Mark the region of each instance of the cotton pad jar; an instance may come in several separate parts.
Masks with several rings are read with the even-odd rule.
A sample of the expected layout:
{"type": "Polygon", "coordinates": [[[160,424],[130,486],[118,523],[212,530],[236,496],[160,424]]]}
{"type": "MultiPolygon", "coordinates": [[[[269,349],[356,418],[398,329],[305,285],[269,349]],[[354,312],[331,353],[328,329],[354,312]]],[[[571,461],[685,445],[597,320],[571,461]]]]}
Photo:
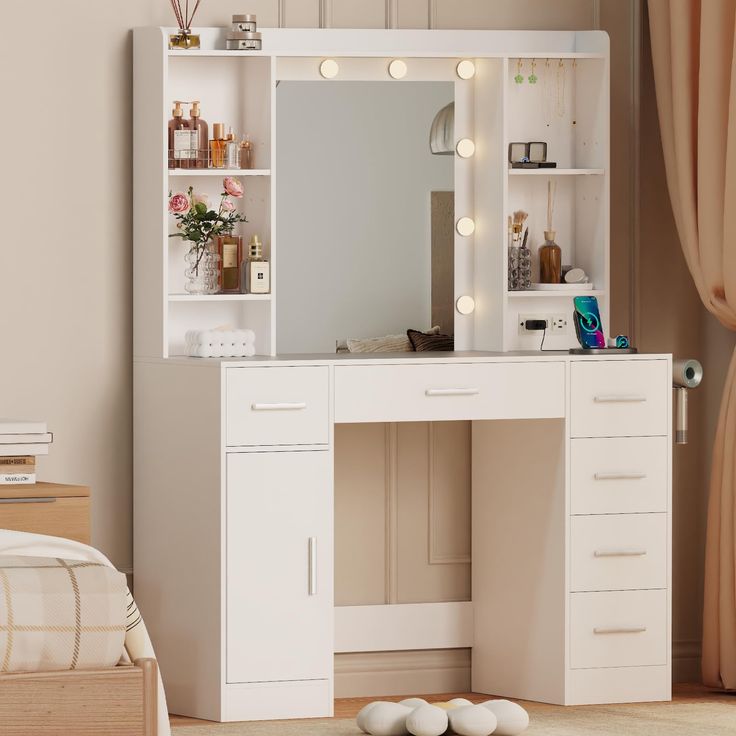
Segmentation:
{"type": "Polygon", "coordinates": [[[262,37],[260,32],[238,32],[232,31],[227,35],[226,42],[226,50],[262,50],[262,37]]]}
{"type": "Polygon", "coordinates": [[[257,31],[257,20],[255,14],[234,14],[232,17],[232,32],[246,32],[251,33],[257,31]]]}

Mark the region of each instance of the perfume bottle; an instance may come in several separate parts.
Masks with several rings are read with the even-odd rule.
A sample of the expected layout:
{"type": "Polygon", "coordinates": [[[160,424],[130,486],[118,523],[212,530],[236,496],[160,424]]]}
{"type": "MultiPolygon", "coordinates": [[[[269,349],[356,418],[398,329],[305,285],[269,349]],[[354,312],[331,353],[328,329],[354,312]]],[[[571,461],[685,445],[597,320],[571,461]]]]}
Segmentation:
{"type": "Polygon", "coordinates": [[[220,293],[240,293],[241,281],[241,270],[243,258],[242,253],[242,237],[229,234],[222,236],[218,236],[217,241],[218,252],[220,256],[221,269],[220,272],[220,293]]]}
{"type": "Polygon", "coordinates": [[[239,147],[231,126],[226,137],[225,168],[230,169],[239,169],[239,147]]]}
{"type": "Polygon", "coordinates": [[[270,265],[268,261],[263,260],[262,251],[262,243],[258,235],[253,235],[250,240],[248,247],[248,259],[246,263],[245,274],[245,292],[253,294],[266,294],[270,292],[270,265]]]}
{"type": "Polygon", "coordinates": [[[241,169],[249,169],[253,168],[253,145],[248,135],[240,142],[240,157],[239,164],[241,169]]]}
{"type": "Polygon", "coordinates": [[[168,166],[170,169],[177,168],[185,168],[181,165],[188,159],[190,144],[190,133],[188,125],[183,116],[182,101],[175,101],[172,116],[168,123],[168,166]]]}
{"type": "Polygon", "coordinates": [[[545,240],[545,244],[539,248],[540,274],[540,282],[547,284],[556,284],[561,282],[561,248],[555,242],[555,231],[551,230],[544,231],[545,240]]]}
{"type": "Polygon", "coordinates": [[[208,135],[208,125],[200,116],[200,101],[193,101],[190,113],[189,127],[191,132],[191,151],[192,149],[190,168],[207,168],[207,161],[208,153],[207,149],[208,135]]]}
{"type": "Polygon", "coordinates": [[[223,123],[214,123],[213,128],[213,139],[209,141],[210,153],[210,164],[212,168],[225,168],[226,142],[223,123]]]}

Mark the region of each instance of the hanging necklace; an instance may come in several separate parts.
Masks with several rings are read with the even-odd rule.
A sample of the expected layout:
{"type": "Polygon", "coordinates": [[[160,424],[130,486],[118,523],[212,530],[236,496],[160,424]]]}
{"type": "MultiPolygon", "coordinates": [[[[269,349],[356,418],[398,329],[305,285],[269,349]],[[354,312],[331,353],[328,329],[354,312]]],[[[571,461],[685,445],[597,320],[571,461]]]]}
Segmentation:
{"type": "Polygon", "coordinates": [[[550,60],[546,59],[543,79],[542,100],[542,116],[547,127],[551,126],[553,115],[553,94],[552,75],[550,67],[550,60]]]}
{"type": "Polygon", "coordinates": [[[565,102],[566,70],[563,60],[561,58],[558,63],[556,78],[557,95],[556,108],[556,115],[561,118],[565,116],[566,108],[565,102]]]}

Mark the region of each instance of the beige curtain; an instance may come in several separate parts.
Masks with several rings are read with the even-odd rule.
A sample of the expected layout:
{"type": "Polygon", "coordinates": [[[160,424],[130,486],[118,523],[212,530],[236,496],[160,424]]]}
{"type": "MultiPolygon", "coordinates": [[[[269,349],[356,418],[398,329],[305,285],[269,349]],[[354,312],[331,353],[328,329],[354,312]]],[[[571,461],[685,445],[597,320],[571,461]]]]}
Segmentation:
{"type": "MultiPolygon", "coordinates": [[[[726,327],[736,331],[736,50],[734,46],[736,0],[649,0],[651,40],[658,108],[670,198],[685,258],[703,303],[726,327]]],[[[707,685],[736,690],[736,353],[731,361],[723,396],[713,455],[707,531],[703,643],[703,679],[707,685]]]]}

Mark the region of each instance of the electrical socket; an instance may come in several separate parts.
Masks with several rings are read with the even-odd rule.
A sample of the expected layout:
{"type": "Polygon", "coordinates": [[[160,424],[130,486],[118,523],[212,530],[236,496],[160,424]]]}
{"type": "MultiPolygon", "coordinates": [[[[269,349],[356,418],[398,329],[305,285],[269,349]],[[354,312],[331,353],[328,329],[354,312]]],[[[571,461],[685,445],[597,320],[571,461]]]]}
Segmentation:
{"type": "Polygon", "coordinates": [[[568,318],[566,314],[556,314],[552,315],[538,314],[520,314],[518,317],[519,328],[518,335],[536,335],[541,336],[542,330],[527,330],[525,326],[526,321],[531,320],[545,320],[547,323],[547,335],[551,334],[562,335],[567,333],[568,325],[568,318]]]}
{"type": "Polygon", "coordinates": [[[527,330],[525,324],[529,320],[545,320],[548,326],[548,330],[551,323],[551,319],[548,315],[532,314],[518,314],[519,332],[520,335],[536,335],[541,337],[542,333],[542,330],[527,330]]]}
{"type": "Polygon", "coordinates": [[[567,315],[563,314],[555,314],[548,320],[548,324],[551,324],[551,332],[558,334],[563,334],[567,332],[568,319],[567,315]]]}

